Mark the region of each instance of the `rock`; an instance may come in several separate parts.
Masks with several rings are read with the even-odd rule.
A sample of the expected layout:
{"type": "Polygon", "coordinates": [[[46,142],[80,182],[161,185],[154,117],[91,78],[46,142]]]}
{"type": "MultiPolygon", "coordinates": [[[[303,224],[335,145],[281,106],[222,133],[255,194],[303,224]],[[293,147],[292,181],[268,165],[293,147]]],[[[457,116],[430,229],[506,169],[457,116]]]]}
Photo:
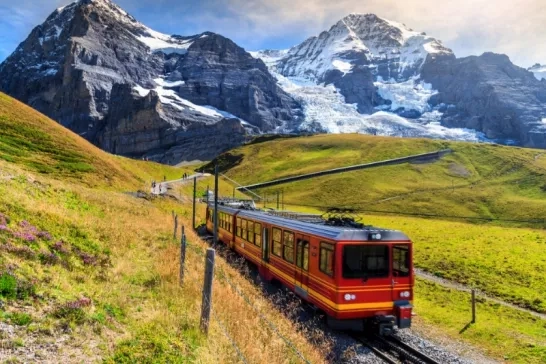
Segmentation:
{"type": "Polygon", "coordinates": [[[529,72],[512,64],[506,55],[485,53],[479,57],[473,56],[456,59],[427,60],[423,66],[422,78],[440,92],[429,100],[434,105],[443,103],[454,106],[443,117],[443,123],[449,126],[476,129],[484,132],[487,137],[494,139],[517,139],[523,146],[546,148],[546,83],[539,81],[529,72]]]}

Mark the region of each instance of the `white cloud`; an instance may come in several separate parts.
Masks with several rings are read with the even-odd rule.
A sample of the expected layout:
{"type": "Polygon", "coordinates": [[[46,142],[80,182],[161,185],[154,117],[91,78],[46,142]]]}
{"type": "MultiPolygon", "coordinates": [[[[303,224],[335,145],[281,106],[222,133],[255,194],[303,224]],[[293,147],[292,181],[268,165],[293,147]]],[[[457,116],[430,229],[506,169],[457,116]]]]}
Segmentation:
{"type": "Polygon", "coordinates": [[[416,30],[423,31],[443,41],[445,45],[454,49],[459,57],[491,51],[508,54],[514,62],[523,66],[529,66],[536,61],[546,63],[546,35],[544,31],[546,22],[546,1],[538,0],[521,0],[516,3],[508,0],[443,0],[411,0],[407,1],[391,0],[335,0],[280,0],[276,1],[264,0],[230,0],[227,5],[230,11],[251,24],[250,38],[257,36],[267,38],[274,34],[300,34],[301,42],[305,36],[317,35],[328,28],[341,18],[351,12],[370,13],[401,22],[416,30]]]}
{"type": "MultiPolygon", "coordinates": [[[[247,49],[258,49],[280,44],[287,46],[294,45],[313,35],[317,35],[350,12],[370,13],[401,22],[416,30],[423,31],[441,40],[459,56],[463,56],[491,51],[508,54],[514,63],[527,67],[536,62],[546,63],[546,0],[520,0],[516,2],[509,0],[365,0],[200,0],[192,0],[181,3],[176,0],[118,0],[119,4],[136,17],[143,20],[150,26],[164,32],[192,34],[207,30],[215,31],[232,39],[247,49]]],[[[18,41],[22,40],[34,25],[41,23],[49,13],[57,7],[71,2],[66,0],[20,0],[14,4],[12,0],[0,0],[0,29],[8,23],[15,29],[24,29],[25,34],[18,41]]]]}

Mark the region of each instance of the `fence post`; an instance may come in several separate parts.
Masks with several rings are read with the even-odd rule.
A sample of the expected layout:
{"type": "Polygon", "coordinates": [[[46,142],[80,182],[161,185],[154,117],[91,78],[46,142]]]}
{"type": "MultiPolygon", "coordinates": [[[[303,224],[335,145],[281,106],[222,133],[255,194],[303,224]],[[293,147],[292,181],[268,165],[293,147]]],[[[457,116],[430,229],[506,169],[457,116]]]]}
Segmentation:
{"type": "Polygon", "coordinates": [[[472,321],[470,322],[475,323],[476,321],[476,309],[475,305],[476,305],[475,295],[475,291],[473,288],[471,292],[472,300],[472,321]]]}
{"type": "Polygon", "coordinates": [[[219,241],[218,234],[218,187],[219,189],[218,182],[218,165],[216,165],[215,168],[215,176],[214,197],[214,205],[213,220],[214,228],[213,233],[214,237],[213,244],[215,244],[219,241]]]}
{"type": "Polygon", "coordinates": [[[177,237],[178,221],[178,215],[173,212],[174,220],[174,226],[173,239],[177,240],[176,239],[177,237]]]}
{"type": "Polygon", "coordinates": [[[210,315],[212,303],[212,287],[214,271],[215,254],[215,250],[210,247],[207,251],[205,265],[205,273],[203,290],[202,303],[201,319],[200,326],[201,330],[206,334],[208,334],[209,323],[210,319],[210,315]]]}
{"type": "Polygon", "coordinates": [[[196,218],[196,182],[197,178],[195,175],[194,179],[193,192],[193,204],[192,223],[192,229],[195,230],[196,226],[195,222],[196,218]]]}
{"type": "Polygon", "coordinates": [[[182,224],[182,236],[181,240],[180,261],[180,272],[179,285],[181,286],[183,285],[184,277],[185,262],[186,250],[186,238],[184,226],[182,224]]]}

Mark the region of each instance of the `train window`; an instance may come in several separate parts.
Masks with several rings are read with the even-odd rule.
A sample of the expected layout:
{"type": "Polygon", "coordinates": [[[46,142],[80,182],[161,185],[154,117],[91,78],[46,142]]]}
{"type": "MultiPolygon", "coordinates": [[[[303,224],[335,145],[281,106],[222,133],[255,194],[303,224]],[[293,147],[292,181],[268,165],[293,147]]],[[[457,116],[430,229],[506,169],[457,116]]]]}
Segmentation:
{"type": "Polygon", "coordinates": [[[280,257],[282,254],[282,235],[281,230],[277,228],[273,228],[273,235],[272,233],[273,241],[273,248],[272,250],[273,254],[280,257]]]}
{"type": "Polygon", "coordinates": [[[394,245],[393,248],[393,262],[392,267],[393,271],[393,275],[401,277],[409,277],[409,245],[394,245]]]}
{"type": "Polygon", "coordinates": [[[247,239],[250,243],[254,243],[254,222],[250,221],[248,221],[248,235],[247,239]]]}
{"type": "Polygon", "coordinates": [[[262,245],[261,241],[262,227],[260,223],[256,223],[254,224],[255,240],[255,245],[257,245],[259,247],[263,246],[262,245]]]}
{"type": "Polygon", "coordinates": [[[242,226],[241,218],[237,217],[236,220],[236,235],[239,237],[241,237],[242,233],[241,225],[242,226]]]}
{"type": "Polygon", "coordinates": [[[242,220],[242,236],[241,234],[242,239],[246,240],[247,238],[247,220],[243,219],[242,220]]]}
{"type": "Polygon", "coordinates": [[[387,277],[389,274],[389,250],[387,245],[349,245],[344,247],[343,254],[343,278],[356,278],[387,277]]]}
{"type": "Polygon", "coordinates": [[[299,267],[305,269],[303,270],[308,270],[309,247],[309,242],[298,238],[297,243],[296,264],[299,267]]]}
{"type": "Polygon", "coordinates": [[[283,258],[288,262],[293,263],[294,261],[294,235],[293,233],[288,231],[284,231],[283,242],[283,258]]]}
{"type": "Polygon", "coordinates": [[[320,271],[330,276],[333,276],[334,270],[334,245],[322,242],[321,241],[320,248],[320,271]]]}
{"type": "Polygon", "coordinates": [[[334,245],[326,243],[321,242],[320,245],[320,271],[330,276],[334,276],[334,245]]]}

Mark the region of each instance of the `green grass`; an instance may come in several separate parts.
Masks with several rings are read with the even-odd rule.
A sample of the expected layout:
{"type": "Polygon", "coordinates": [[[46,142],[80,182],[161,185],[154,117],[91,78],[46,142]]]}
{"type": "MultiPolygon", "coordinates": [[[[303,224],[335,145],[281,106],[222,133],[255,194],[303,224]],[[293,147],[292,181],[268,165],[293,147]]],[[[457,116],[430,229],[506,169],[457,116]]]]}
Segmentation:
{"type": "Polygon", "coordinates": [[[471,325],[471,307],[469,294],[442,287],[437,284],[417,279],[415,290],[415,308],[418,322],[435,327],[451,337],[482,348],[485,353],[490,356],[503,359],[508,362],[517,363],[546,363],[546,321],[540,319],[525,313],[488,301],[479,299],[476,308],[476,323],[471,325]]]}
{"type": "Polygon", "coordinates": [[[546,231],[521,228],[507,228],[496,226],[487,226],[456,222],[403,217],[364,216],[365,223],[402,230],[413,240],[415,253],[414,261],[415,266],[438,276],[476,288],[509,302],[541,312],[546,313],[546,240],[546,231]]]}
{"type": "Polygon", "coordinates": [[[546,207],[546,154],[538,150],[490,145],[417,139],[390,138],[359,135],[322,135],[318,136],[283,139],[244,146],[233,150],[219,158],[227,175],[244,185],[333,168],[394,158],[449,148],[455,152],[434,163],[396,165],[321,177],[265,189],[258,192],[271,198],[280,190],[284,190],[286,204],[294,204],[325,207],[341,207],[410,214],[423,214],[520,220],[540,220],[540,224],[526,223],[511,223],[522,226],[546,227],[545,215],[546,207]]]}

